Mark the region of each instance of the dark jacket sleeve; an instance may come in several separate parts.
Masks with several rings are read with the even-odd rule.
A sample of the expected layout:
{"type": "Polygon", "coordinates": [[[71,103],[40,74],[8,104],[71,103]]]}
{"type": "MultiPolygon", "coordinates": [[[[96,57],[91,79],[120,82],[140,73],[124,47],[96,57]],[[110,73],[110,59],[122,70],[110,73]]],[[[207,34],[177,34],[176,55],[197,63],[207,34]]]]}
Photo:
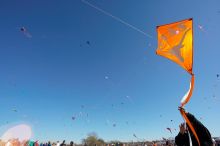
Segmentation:
{"type": "Polygon", "coordinates": [[[189,138],[187,133],[181,134],[180,132],[175,138],[175,142],[177,146],[189,146],[189,138]]]}
{"type": "MultiPolygon", "coordinates": [[[[213,144],[211,135],[208,129],[198,120],[191,114],[189,113],[187,113],[187,116],[189,120],[193,126],[197,134],[201,144],[201,146],[206,145],[211,146],[213,144]]],[[[189,129],[191,136],[192,134],[192,133],[190,129],[189,129]]]]}

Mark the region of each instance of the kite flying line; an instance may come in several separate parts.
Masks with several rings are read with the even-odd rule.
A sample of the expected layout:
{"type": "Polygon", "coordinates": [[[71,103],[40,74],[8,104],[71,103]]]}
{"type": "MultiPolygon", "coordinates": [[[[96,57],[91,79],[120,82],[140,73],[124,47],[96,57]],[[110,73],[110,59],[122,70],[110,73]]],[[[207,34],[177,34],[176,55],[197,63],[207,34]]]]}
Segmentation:
{"type": "Polygon", "coordinates": [[[133,29],[134,30],[135,30],[140,33],[150,38],[152,38],[152,36],[148,34],[136,27],[126,22],[118,17],[117,17],[106,11],[96,6],[85,0],[81,0],[83,3],[93,8],[106,15],[125,25],[133,29]]]}

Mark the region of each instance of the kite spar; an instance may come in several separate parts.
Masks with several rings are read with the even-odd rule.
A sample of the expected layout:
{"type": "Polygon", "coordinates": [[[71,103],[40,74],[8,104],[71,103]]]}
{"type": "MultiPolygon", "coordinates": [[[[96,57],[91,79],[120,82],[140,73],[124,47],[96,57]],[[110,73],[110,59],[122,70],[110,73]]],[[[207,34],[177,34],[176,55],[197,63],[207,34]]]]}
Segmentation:
{"type": "Polygon", "coordinates": [[[184,69],[191,75],[191,78],[190,87],[188,91],[182,99],[181,104],[179,109],[181,114],[196,138],[197,141],[199,145],[200,146],[200,142],[194,128],[189,120],[186,115],[185,110],[184,112],[184,107],[189,101],[192,95],[193,90],[194,86],[194,80],[195,78],[193,72],[193,19],[191,18],[180,21],[164,25],[158,26],[157,25],[158,43],[158,47],[156,51],[156,54],[164,57],[167,58],[181,66],[184,69]]]}

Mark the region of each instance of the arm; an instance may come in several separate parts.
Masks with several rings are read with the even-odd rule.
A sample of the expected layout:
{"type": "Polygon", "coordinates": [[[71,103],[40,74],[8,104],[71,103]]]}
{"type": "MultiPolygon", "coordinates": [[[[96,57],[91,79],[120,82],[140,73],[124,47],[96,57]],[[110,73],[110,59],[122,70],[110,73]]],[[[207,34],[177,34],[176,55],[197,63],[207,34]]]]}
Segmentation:
{"type": "Polygon", "coordinates": [[[201,143],[201,144],[203,143],[207,143],[205,144],[211,145],[213,144],[211,135],[208,129],[198,120],[192,115],[192,114],[188,113],[186,114],[188,118],[191,122],[196,131],[201,143]]]}

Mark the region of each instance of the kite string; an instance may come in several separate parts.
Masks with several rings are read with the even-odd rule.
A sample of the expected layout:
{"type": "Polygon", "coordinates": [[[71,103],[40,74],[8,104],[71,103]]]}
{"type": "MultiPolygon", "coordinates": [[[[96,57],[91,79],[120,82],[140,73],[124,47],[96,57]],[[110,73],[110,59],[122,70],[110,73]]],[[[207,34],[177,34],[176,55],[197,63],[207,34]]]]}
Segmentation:
{"type": "Polygon", "coordinates": [[[133,29],[134,30],[135,30],[140,33],[150,38],[152,38],[152,36],[148,34],[136,27],[126,22],[118,17],[117,17],[106,11],[98,7],[93,4],[92,4],[85,0],[81,0],[83,3],[97,10],[110,17],[123,24],[133,29]]]}

